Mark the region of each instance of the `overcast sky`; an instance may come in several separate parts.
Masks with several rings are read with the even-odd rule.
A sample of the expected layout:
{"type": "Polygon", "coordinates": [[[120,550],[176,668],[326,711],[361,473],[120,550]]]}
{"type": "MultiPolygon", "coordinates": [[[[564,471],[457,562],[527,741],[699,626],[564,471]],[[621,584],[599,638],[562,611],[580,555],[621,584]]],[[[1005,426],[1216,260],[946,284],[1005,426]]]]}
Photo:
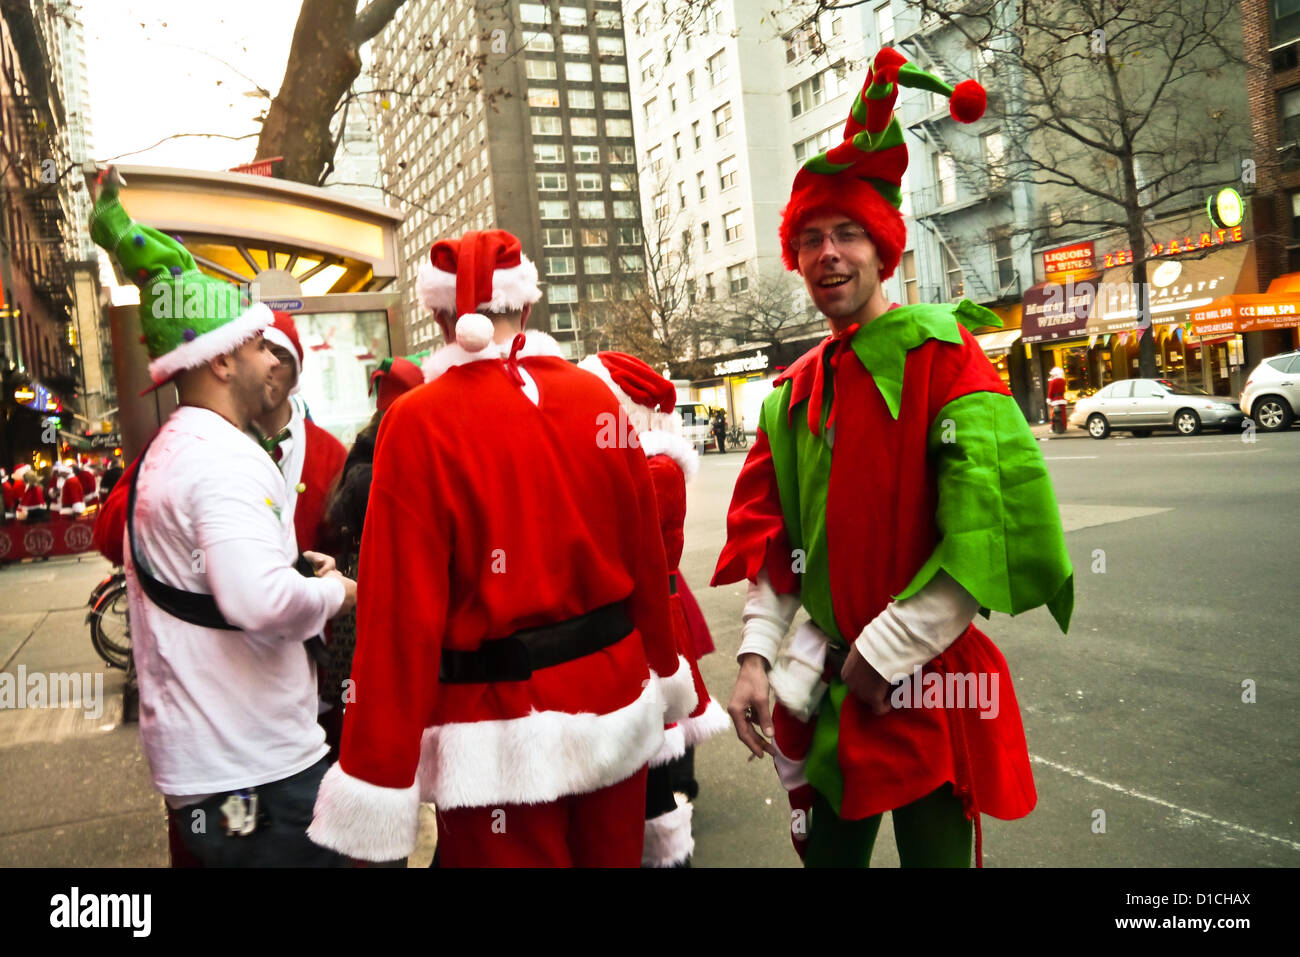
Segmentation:
{"type": "Polygon", "coordinates": [[[138,153],[164,137],[179,133],[220,133],[235,137],[260,131],[255,117],[270,104],[266,99],[243,95],[261,87],[275,94],[282,80],[301,0],[228,0],[212,5],[170,0],[83,0],[81,11],[86,37],[93,158],[103,160],[131,152],[118,163],[219,170],[252,160],[257,136],[237,141],[211,137],[184,137],[138,153]]]}

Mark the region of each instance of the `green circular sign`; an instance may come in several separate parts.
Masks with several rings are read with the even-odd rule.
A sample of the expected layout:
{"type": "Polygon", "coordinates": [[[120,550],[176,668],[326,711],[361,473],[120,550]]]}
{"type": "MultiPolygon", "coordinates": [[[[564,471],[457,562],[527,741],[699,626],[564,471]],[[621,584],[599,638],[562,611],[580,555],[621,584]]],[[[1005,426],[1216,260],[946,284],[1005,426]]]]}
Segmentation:
{"type": "Polygon", "coordinates": [[[1244,217],[1244,202],[1242,198],[1234,189],[1226,187],[1211,196],[1207,203],[1207,212],[1211,221],[1216,227],[1229,228],[1240,225],[1244,217]]]}

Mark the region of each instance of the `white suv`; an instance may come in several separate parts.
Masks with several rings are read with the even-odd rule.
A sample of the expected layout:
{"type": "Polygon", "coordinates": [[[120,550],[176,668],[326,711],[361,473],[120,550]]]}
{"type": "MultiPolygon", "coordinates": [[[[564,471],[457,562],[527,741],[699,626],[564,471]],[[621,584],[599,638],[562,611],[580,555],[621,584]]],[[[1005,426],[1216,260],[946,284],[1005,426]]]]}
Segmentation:
{"type": "Polygon", "coordinates": [[[1243,411],[1252,418],[1259,429],[1268,432],[1284,430],[1289,427],[1295,417],[1295,410],[1300,407],[1300,351],[1293,351],[1265,359],[1252,371],[1241,394],[1240,405],[1243,411]]]}

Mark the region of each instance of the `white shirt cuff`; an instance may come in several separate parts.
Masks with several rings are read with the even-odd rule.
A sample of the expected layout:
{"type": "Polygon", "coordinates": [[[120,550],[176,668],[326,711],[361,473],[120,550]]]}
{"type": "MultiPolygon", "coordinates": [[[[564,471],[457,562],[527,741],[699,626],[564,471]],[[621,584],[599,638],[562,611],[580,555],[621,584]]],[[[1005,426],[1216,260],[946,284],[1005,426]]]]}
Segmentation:
{"type": "Polygon", "coordinates": [[[861,655],[880,675],[892,683],[906,677],[947,649],[969,626],[979,608],[977,600],[941,569],[928,584],[910,598],[893,602],[864,628],[854,644],[861,655]]]}
{"type": "Polygon", "coordinates": [[[778,595],[772,587],[765,570],[760,570],[756,582],[749,585],[749,593],[742,615],[743,621],[740,647],[737,653],[737,660],[749,653],[757,654],[766,660],[769,666],[775,661],[778,650],[800,606],[800,598],[798,594],[778,595]]]}

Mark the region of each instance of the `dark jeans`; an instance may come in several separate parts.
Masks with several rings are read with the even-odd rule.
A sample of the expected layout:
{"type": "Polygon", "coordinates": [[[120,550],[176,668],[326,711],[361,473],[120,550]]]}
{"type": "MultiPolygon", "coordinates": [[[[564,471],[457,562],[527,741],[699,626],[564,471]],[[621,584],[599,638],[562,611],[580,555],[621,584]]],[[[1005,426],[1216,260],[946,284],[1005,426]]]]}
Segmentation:
{"type": "Polygon", "coordinates": [[[311,822],[319,784],[330,763],[324,759],[286,779],[258,786],[258,822],[255,832],[246,836],[227,836],[220,807],[229,795],[216,795],[200,803],[170,811],[184,846],[207,867],[349,867],[351,862],[347,858],[313,843],[305,833],[311,822]]]}

